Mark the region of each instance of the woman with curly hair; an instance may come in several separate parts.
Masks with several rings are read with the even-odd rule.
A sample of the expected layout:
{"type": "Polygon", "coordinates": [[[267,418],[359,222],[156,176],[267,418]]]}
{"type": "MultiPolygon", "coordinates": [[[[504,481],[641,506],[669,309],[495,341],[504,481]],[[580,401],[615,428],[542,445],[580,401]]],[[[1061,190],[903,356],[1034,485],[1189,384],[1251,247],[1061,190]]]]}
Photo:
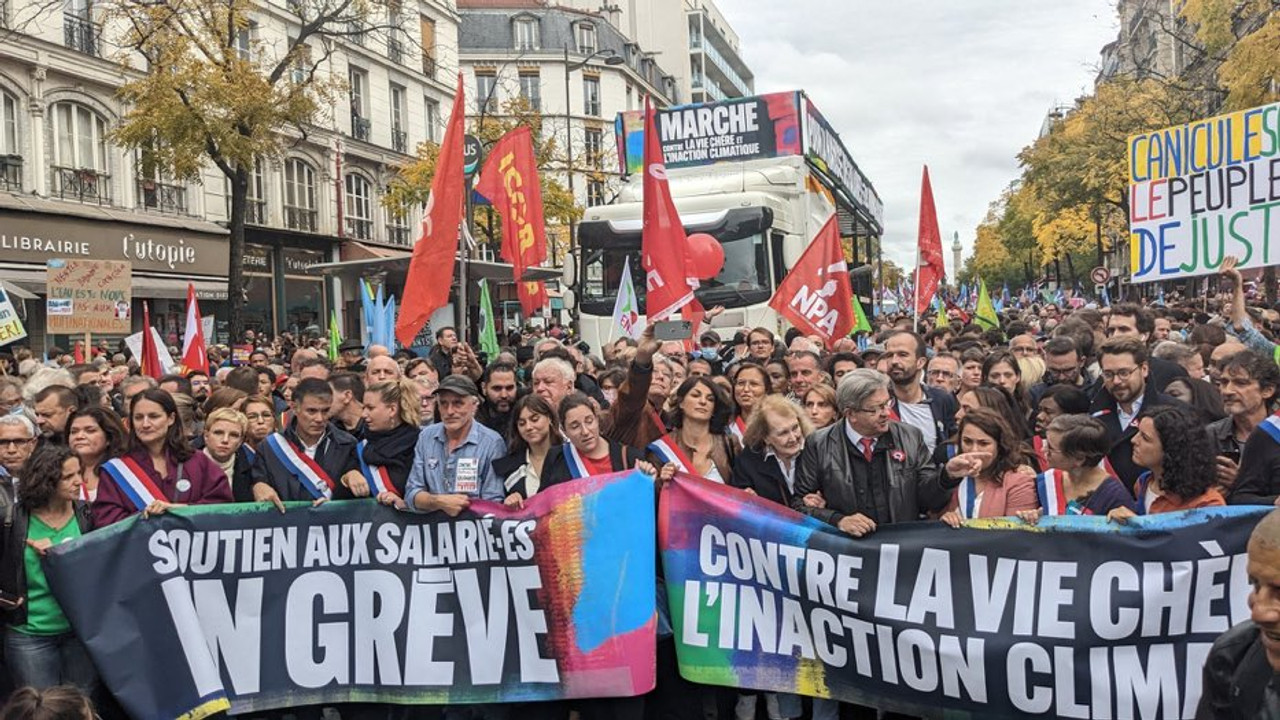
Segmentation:
{"type": "Polygon", "coordinates": [[[979,407],[968,411],[959,425],[960,453],[948,461],[945,469],[950,476],[962,478],[940,520],[958,528],[964,520],[979,518],[1010,516],[1040,507],[1033,476],[1022,469],[1025,462],[1021,441],[1001,415],[990,409],[979,407]]]}
{"type": "Polygon", "coordinates": [[[1193,410],[1180,406],[1157,406],[1151,408],[1138,422],[1137,432],[1133,439],[1133,462],[1149,469],[1142,473],[1134,484],[1137,512],[1127,508],[1115,508],[1107,514],[1111,521],[1123,522],[1137,514],[1156,514],[1174,511],[1226,505],[1225,499],[1215,485],[1216,471],[1215,448],[1206,430],[1193,410]]]}

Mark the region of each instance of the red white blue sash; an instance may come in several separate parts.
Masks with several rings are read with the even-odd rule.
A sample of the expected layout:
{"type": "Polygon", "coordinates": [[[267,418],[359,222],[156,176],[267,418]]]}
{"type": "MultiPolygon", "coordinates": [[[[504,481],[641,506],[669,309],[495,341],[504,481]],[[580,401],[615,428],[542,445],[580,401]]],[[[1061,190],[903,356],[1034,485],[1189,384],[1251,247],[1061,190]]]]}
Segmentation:
{"type": "Polygon", "coordinates": [[[1146,471],[1141,474],[1136,481],[1134,487],[1137,504],[1138,514],[1144,515],[1148,513],[1148,510],[1146,497],[1148,488],[1152,475],[1151,471],[1146,471]]]}
{"type": "Polygon", "coordinates": [[[978,501],[977,482],[970,476],[966,476],[962,480],[957,488],[958,508],[963,519],[975,519],[978,508],[978,501]]]}
{"type": "Polygon", "coordinates": [[[737,438],[740,444],[743,442],[745,434],[746,424],[742,417],[739,416],[730,423],[727,428],[728,432],[736,438],[737,438]]]}
{"type": "Polygon", "coordinates": [[[328,499],[332,497],[333,481],[315,461],[297,448],[291,441],[280,433],[272,433],[265,440],[267,446],[284,466],[316,500],[322,498],[328,499]]]}
{"type": "Polygon", "coordinates": [[[385,492],[391,493],[397,497],[401,497],[401,493],[396,489],[385,466],[368,464],[365,459],[364,454],[368,441],[362,439],[357,445],[357,455],[361,471],[370,487],[372,496],[376,497],[385,492]]]}
{"type": "Polygon", "coordinates": [[[103,464],[103,468],[121,490],[135,506],[138,511],[145,510],[149,505],[158,500],[168,501],[165,495],[150,476],[135,459],[127,456],[110,460],[103,464]]]}
{"type": "Polygon", "coordinates": [[[565,462],[572,478],[577,479],[583,478],[589,476],[588,466],[585,460],[575,446],[571,443],[565,443],[563,447],[563,454],[565,462]]]}
{"type": "Polygon", "coordinates": [[[255,464],[257,452],[253,448],[249,447],[247,443],[241,445],[242,450],[243,450],[250,465],[255,464]]]}
{"type": "Polygon", "coordinates": [[[682,472],[696,474],[693,463],[678,446],[676,442],[668,434],[652,442],[648,447],[664,464],[669,463],[675,464],[678,470],[682,472]]]}
{"type": "Polygon", "coordinates": [[[1061,470],[1051,468],[1036,476],[1036,487],[1041,507],[1045,515],[1052,516],[1059,516],[1068,515],[1068,502],[1063,489],[1063,474],[1061,470]]]}
{"type": "Polygon", "coordinates": [[[1272,414],[1265,419],[1259,426],[1267,435],[1276,442],[1280,444],[1280,415],[1272,414]]]}

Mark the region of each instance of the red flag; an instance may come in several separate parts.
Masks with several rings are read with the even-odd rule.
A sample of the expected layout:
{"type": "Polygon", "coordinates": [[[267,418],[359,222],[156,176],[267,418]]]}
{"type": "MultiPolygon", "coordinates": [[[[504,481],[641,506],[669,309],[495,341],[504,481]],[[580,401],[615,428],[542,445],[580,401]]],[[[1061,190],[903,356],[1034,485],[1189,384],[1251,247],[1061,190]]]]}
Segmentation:
{"type": "Polygon", "coordinates": [[[75,364],[83,364],[85,361],[83,346],[81,341],[76,341],[74,346],[73,359],[75,364]]]}
{"type": "Polygon", "coordinates": [[[206,346],[197,299],[193,284],[189,283],[187,298],[186,321],[182,350],[182,364],[186,371],[198,370],[206,374],[209,373],[208,359],[206,346]]]}
{"type": "Polygon", "coordinates": [[[646,272],[646,284],[647,290],[646,313],[650,323],[665,319],[691,301],[698,280],[690,280],[686,269],[687,237],[671,196],[653,111],[646,97],[643,163],[644,170],[643,187],[642,265],[646,272]]]}
{"type": "Polygon", "coordinates": [[[769,305],[806,334],[819,335],[828,347],[835,339],[848,336],[854,327],[856,320],[852,308],[853,297],[848,270],[840,242],[837,218],[834,214],[817,234],[805,252],[788,274],[770,301],[769,305]]]}
{"type": "Polygon", "coordinates": [[[531,132],[529,126],[521,126],[505,134],[492,148],[474,190],[487,197],[502,216],[502,258],[513,265],[515,282],[524,313],[527,317],[550,302],[543,281],[523,282],[522,277],[527,269],[541,264],[547,257],[544,211],[531,132]]]}
{"type": "Polygon", "coordinates": [[[447,303],[453,279],[464,201],[463,141],[465,110],[463,79],[459,72],[454,103],[437,160],[435,173],[423,217],[421,235],[414,249],[403,291],[395,333],[401,344],[408,347],[433,312],[447,303]]]}
{"type": "Polygon", "coordinates": [[[148,303],[143,301],[144,315],[144,325],[142,329],[142,355],[140,362],[142,374],[149,376],[157,380],[163,376],[164,372],[152,332],[148,303]]]}
{"type": "Polygon", "coordinates": [[[918,231],[918,278],[915,285],[915,313],[924,314],[931,304],[939,284],[945,275],[945,269],[941,239],[928,170],[926,165],[923,172],[918,231]]]}

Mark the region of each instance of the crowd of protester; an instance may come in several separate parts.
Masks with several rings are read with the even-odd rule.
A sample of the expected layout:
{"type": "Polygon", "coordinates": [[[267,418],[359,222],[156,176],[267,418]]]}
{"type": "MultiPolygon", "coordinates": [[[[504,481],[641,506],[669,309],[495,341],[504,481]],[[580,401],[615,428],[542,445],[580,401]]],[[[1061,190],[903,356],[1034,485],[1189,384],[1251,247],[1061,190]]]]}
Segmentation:
{"type": "MultiPolygon", "coordinates": [[[[331,363],[320,340],[295,346],[290,338],[248,338],[239,364],[229,349],[210,351],[212,370],[147,378],[127,356],[103,352],[78,365],[54,351],[44,360],[20,353],[0,360],[0,503],[6,521],[0,547],[0,603],[5,607],[4,664],[18,703],[57,686],[75,686],[110,716],[112,702],[45,580],[40,558],[48,548],[137,514],[156,515],[185,504],[256,502],[284,511],[283,502],[365,498],[404,510],[460,515],[476,498],[519,506],[549,487],[586,476],[637,468],[656,477],[659,491],[678,470],[745,490],[862,538],[891,523],[935,521],[955,527],[977,518],[1016,517],[1033,524],[1050,515],[1095,515],[1121,524],[1141,515],[1232,504],[1280,505],[1280,423],[1273,414],[1280,385],[1274,313],[1248,309],[1241,277],[1227,266],[1230,291],[1220,313],[1198,298],[1165,306],[1037,303],[1005,309],[1001,329],[983,329],[954,310],[944,326],[935,318],[879,317],[872,337],[839,339],[830,348],[793,330],[780,336],[768,328],[710,328],[688,342],[654,340],[653,328],[595,349],[535,328],[512,335],[496,357],[481,357],[450,328],[441,329],[427,358],[347,341],[331,363]],[[140,505],[126,480],[129,472],[148,475],[163,494],[140,505]],[[331,487],[299,468],[319,467],[331,487]]],[[[703,718],[876,717],[877,711],[824,700],[692,685],[678,676],[670,633],[659,633],[657,690],[646,697],[530,705],[518,712],[541,718],[703,718]]],[[[1223,637],[1206,668],[1202,717],[1232,717],[1237,710],[1278,709],[1264,682],[1232,691],[1245,660],[1280,671],[1280,567],[1253,568],[1280,555],[1280,520],[1268,518],[1249,547],[1255,620],[1223,637]]],[[[337,710],[352,717],[428,716],[440,710],[363,707],[337,710]]],[[[459,717],[507,717],[512,708],[459,708],[459,717]]],[[[321,708],[297,708],[297,718],[319,717],[321,708]]]]}

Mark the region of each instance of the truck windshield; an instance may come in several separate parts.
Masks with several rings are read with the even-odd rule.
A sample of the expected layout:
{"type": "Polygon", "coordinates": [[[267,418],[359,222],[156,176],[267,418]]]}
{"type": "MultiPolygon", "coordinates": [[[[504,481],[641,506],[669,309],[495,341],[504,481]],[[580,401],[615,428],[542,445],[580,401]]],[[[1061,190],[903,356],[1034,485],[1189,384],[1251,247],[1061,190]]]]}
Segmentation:
{"type": "MultiPolygon", "coordinates": [[[[706,308],[720,305],[731,308],[766,302],[772,294],[768,272],[768,255],[764,234],[757,233],[722,242],[725,258],[724,266],[716,277],[702,282],[695,295],[706,308]]],[[[641,264],[639,244],[611,243],[607,249],[584,248],[586,254],[582,306],[584,311],[593,314],[607,315],[611,313],[619,288],[625,260],[629,260],[634,284],[642,309],[645,303],[645,276],[641,264]]]]}

